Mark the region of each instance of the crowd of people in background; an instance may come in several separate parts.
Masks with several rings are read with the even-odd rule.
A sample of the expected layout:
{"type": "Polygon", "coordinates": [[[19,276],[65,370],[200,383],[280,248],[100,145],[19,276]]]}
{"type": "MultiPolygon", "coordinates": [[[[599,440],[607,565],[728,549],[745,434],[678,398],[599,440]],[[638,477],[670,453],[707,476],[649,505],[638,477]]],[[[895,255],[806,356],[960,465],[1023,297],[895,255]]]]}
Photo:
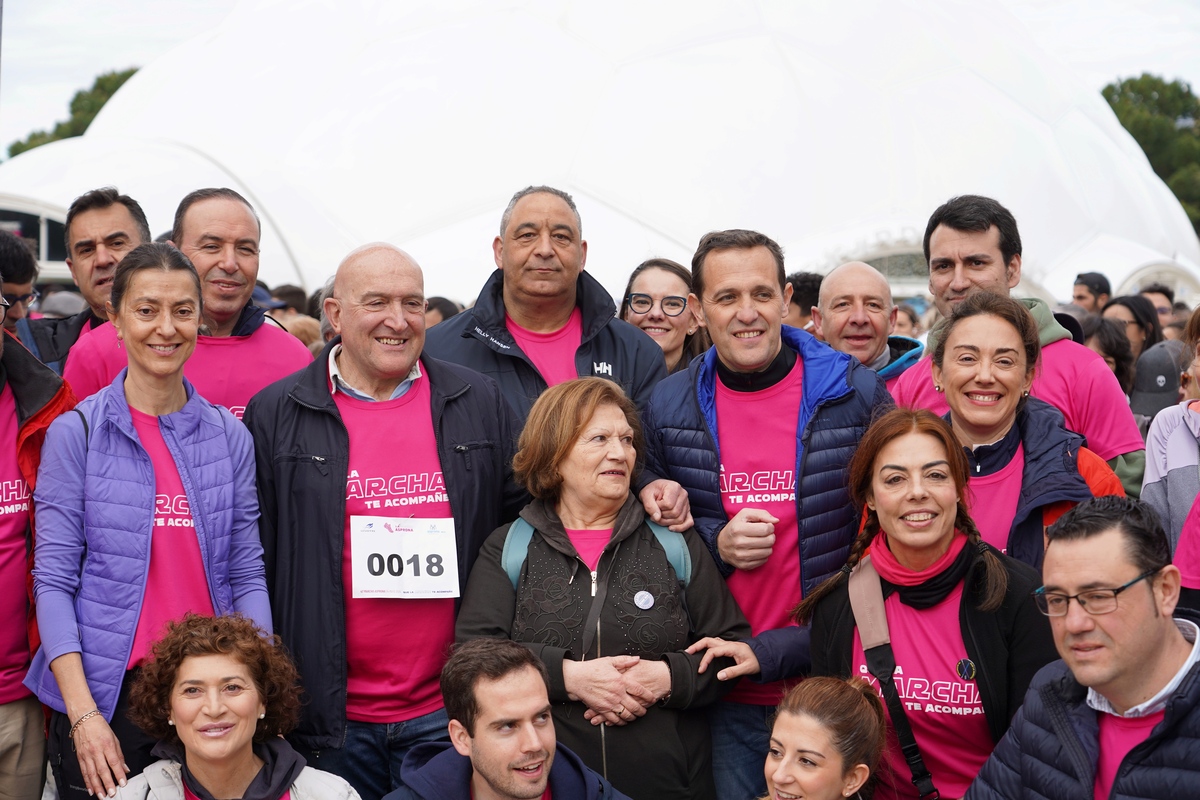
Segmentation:
{"type": "Polygon", "coordinates": [[[688,265],[654,256],[633,267],[619,301],[587,273],[582,219],[569,193],[533,185],[512,195],[492,244],[496,268],[469,306],[425,294],[422,265],[391,243],[366,243],[348,253],[322,287],[268,286],[259,280],[261,223],[250,202],[231,188],[200,188],[181,199],[170,231],[154,241],[139,203],[109,186],[75,198],[64,224],[73,291],[42,283],[28,241],[0,232],[0,486],[0,798],[187,800],[605,799],[1183,797],[1200,771],[1200,316],[1160,283],[1117,297],[1103,274],[1079,274],[1070,304],[1020,297],[1022,246],[1016,218],[995,199],[964,194],[933,210],[922,241],[930,294],[897,304],[887,275],[864,261],[787,275],[782,247],[766,233],[738,228],[705,233],[688,265]]]}

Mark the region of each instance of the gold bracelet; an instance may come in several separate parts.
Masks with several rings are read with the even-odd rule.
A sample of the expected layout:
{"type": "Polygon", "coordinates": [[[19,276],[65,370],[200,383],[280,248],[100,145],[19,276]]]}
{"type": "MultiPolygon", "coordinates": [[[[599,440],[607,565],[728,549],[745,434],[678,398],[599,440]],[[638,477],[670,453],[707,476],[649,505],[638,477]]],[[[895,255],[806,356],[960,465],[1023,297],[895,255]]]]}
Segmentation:
{"type": "Polygon", "coordinates": [[[81,724],[91,717],[100,714],[98,708],[83,714],[71,727],[69,731],[68,738],[73,740],[74,734],[81,724]]]}

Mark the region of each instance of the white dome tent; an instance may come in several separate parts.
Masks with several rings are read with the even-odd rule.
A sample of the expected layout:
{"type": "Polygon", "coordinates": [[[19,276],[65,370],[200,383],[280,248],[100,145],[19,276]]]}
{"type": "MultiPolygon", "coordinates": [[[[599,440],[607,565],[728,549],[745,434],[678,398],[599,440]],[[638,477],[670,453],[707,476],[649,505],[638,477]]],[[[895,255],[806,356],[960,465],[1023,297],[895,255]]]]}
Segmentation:
{"type": "Polygon", "coordinates": [[[470,302],[493,266],[490,244],[511,193],[534,182],[555,185],[576,195],[590,248],[588,268],[616,296],[635,264],[655,254],[687,263],[699,235],[713,228],[751,227],[783,243],[790,269],[826,270],[848,258],[883,259],[902,295],[923,289],[919,241],[930,211],[955,193],[995,196],[1016,214],[1024,240],[1025,291],[1066,299],[1077,271],[1103,270],[1122,291],[1150,274],[1176,283],[1186,297],[1200,294],[1200,246],[1181,208],[1098,94],[1034,44],[1013,17],[990,5],[946,0],[834,3],[741,0],[655,3],[534,0],[508,3],[244,0],[221,25],[146,66],[115,95],[83,137],[37,148],[0,166],[0,209],[30,207],[49,217],[87,189],[112,183],[143,202],[155,233],[168,229],[177,199],[200,185],[229,185],[249,196],[265,222],[262,278],[317,288],[349,249],[371,240],[388,240],[409,250],[425,268],[427,292],[470,302]]]}

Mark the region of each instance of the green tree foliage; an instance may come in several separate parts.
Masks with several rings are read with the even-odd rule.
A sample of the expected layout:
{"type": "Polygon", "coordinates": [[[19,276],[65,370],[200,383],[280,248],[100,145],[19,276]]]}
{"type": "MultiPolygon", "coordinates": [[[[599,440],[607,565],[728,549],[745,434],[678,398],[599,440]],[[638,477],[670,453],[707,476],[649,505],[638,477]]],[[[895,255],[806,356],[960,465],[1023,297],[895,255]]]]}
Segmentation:
{"type": "Polygon", "coordinates": [[[1200,101],[1187,83],[1178,80],[1170,82],[1148,73],[1139,77],[1122,80],[1104,87],[1103,93],[1119,120],[1141,146],[1157,175],[1164,180],[1185,209],[1196,231],[1200,235],[1200,101]]]}
{"type": "Polygon", "coordinates": [[[105,73],[97,77],[91,89],[77,91],[70,103],[70,119],[58,122],[51,131],[38,130],[33,132],[25,139],[14,142],[9,146],[8,153],[11,157],[44,144],[54,141],[82,135],[103,106],[122,85],[136,72],[138,68],[132,68],[122,71],[105,73]]]}

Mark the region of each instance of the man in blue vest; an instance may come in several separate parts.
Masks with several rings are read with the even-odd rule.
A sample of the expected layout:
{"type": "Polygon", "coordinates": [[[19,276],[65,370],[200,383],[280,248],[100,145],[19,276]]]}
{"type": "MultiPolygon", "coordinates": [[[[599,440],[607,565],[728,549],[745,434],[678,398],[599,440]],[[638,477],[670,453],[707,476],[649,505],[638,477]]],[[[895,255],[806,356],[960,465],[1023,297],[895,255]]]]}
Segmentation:
{"type": "MultiPolygon", "coordinates": [[[[790,612],[802,597],[845,564],[860,518],[846,491],[848,461],[878,406],[891,403],[882,380],[853,357],[833,350],[804,331],[782,325],[793,289],[786,280],[781,247],[763,233],[729,229],[704,235],[692,260],[693,291],[687,300],[714,343],[706,355],[656,386],[644,415],[648,462],[642,481],[669,478],[686,488],[697,532],[702,536],[759,641],[754,648],[764,675],[806,672],[807,634],[790,623],[790,612]],[[786,665],[773,634],[782,629],[788,640],[786,652],[799,654],[798,663],[786,665]]],[[[786,686],[782,681],[760,684],[744,681],[712,709],[714,770],[718,797],[743,799],[764,795],[763,755],[768,749],[771,718],[786,686]]]]}

